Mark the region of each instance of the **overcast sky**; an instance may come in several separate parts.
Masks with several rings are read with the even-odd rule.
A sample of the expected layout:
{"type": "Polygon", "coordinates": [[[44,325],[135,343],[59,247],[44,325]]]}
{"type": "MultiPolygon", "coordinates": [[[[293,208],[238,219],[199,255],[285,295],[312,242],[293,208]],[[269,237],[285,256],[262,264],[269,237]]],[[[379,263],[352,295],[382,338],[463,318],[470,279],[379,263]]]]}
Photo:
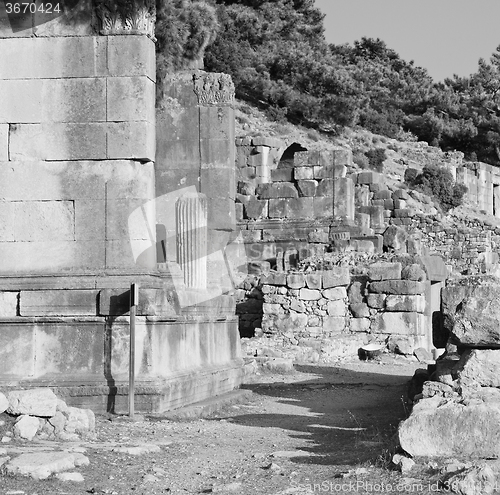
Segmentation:
{"type": "Polygon", "coordinates": [[[426,68],[436,82],[457,74],[461,76],[467,76],[477,71],[477,63],[480,57],[488,60],[500,42],[500,0],[315,0],[316,6],[326,14],[325,23],[325,33],[327,41],[335,44],[352,43],[364,36],[381,39],[407,61],[413,60],[416,65],[426,68]]]}

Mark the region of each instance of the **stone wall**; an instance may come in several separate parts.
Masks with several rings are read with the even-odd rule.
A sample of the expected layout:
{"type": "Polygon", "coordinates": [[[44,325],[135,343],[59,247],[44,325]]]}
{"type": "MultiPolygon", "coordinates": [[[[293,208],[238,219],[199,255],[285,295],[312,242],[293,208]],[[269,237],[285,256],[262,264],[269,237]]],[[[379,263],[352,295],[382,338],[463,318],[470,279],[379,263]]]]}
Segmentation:
{"type": "Polygon", "coordinates": [[[296,271],[281,272],[269,271],[265,266],[258,282],[240,290],[238,295],[242,299],[249,296],[254,302],[237,305],[248,329],[260,326],[255,335],[261,338],[252,345],[262,348],[282,347],[297,359],[329,361],[341,357],[356,356],[360,346],[370,341],[386,345],[390,350],[411,355],[415,349],[421,347],[432,350],[432,323],[430,315],[430,283],[427,279],[422,263],[409,263],[407,258],[404,267],[401,262],[391,262],[357,263],[355,269],[345,266],[332,267],[328,270],[314,271],[308,273],[296,271]],[[253,312],[253,318],[248,316],[251,308],[257,310],[260,304],[261,314],[253,312]]]}

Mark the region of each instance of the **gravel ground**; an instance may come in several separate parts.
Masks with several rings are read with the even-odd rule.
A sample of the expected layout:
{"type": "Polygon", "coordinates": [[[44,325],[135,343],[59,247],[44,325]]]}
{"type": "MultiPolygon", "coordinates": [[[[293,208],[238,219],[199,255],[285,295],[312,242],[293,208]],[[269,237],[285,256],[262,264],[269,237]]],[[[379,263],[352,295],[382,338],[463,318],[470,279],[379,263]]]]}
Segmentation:
{"type": "Polygon", "coordinates": [[[62,481],[53,477],[38,482],[27,477],[3,475],[0,479],[0,495],[83,494],[164,494],[236,493],[240,495],[278,495],[287,494],[340,493],[436,493],[437,487],[432,465],[420,465],[404,476],[391,466],[390,459],[397,446],[395,435],[398,422],[408,414],[405,398],[406,384],[416,368],[425,366],[400,358],[386,356],[377,362],[359,362],[329,367],[297,366],[295,372],[287,375],[254,375],[246,386],[254,391],[248,402],[229,406],[208,418],[185,421],[170,421],[157,417],[147,417],[133,423],[124,418],[97,417],[97,441],[74,444],[47,442],[25,442],[13,441],[3,446],[11,457],[27,449],[42,451],[66,449],[84,453],[90,459],[90,465],[76,469],[84,477],[82,482],[62,481]]]}

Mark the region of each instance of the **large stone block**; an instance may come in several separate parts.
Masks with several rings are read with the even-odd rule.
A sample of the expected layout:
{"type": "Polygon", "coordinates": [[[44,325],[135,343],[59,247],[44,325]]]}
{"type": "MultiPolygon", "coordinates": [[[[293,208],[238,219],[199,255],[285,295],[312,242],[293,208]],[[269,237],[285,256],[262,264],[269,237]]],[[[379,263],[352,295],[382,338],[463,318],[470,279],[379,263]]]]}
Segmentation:
{"type": "Polygon", "coordinates": [[[312,197],[316,195],[316,191],[318,184],[318,182],[314,180],[298,180],[297,183],[297,188],[301,197],[312,197]]]}
{"type": "Polygon", "coordinates": [[[383,228],[385,224],[384,219],[384,206],[360,206],[357,210],[361,213],[365,213],[370,215],[370,227],[375,229],[379,229],[383,228]]]}
{"type": "Polygon", "coordinates": [[[318,186],[316,190],[316,196],[321,197],[333,197],[334,195],[334,179],[332,178],[327,178],[320,180],[318,186]]]}
{"type": "Polygon", "coordinates": [[[500,388],[500,350],[494,349],[467,349],[461,356],[459,361],[452,370],[452,375],[458,379],[462,388],[468,388],[491,387],[500,388]]]}
{"type": "Polygon", "coordinates": [[[269,201],[269,218],[285,218],[286,212],[286,199],[282,198],[278,198],[274,199],[267,200],[269,201]]]}
{"type": "Polygon", "coordinates": [[[346,288],[341,286],[342,287],[336,287],[325,289],[324,289],[322,293],[325,298],[329,300],[336,300],[343,299],[347,298],[347,293],[346,288]]]}
{"type": "MultiPolygon", "coordinates": [[[[94,37],[69,36],[65,37],[39,38],[35,37],[2,39],[2,56],[0,60],[0,79],[27,79],[97,77],[104,76],[108,73],[106,50],[107,51],[109,37],[98,36],[94,37]]],[[[125,51],[121,58],[128,58],[125,51]]],[[[120,40],[129,37],[119,36],[120,40]]]]}
{"type": "Polygon", "coordinates": [[[107,79],[107,103],[106,107],[107,115],[107,120],[116,122],[123,121],[145,121],[154,122],[155,116],[155,83],[145,76],[136,76],[132,77],[115,77],[107,79]]]}
{"type": "Polygon", "coordinates": [[[384,280],[386,281],[375,282],[371,282],[369,286],[370,292],[378,293],[395,294],[406,294],[410,295],[415,294],[423,294],[425,291],[425,283],[416,281],[406,280],[384,280]]]}
{"type": "Polygon", "coordinates": [[[422,336],[426,334],[426,320],[424,315],[420,313],[410,312],[384,312],[376,315],[372,323],[371,328],[372,333],[405,335],[422,336]]]}
{"type": "Polygon", "coordinates": [[[5,202],[0,205],[0,210],[5,216],[5,220],[0,230],[0,242],[12,242],[63,241],[74,240],[74,207],[72,201],[31,201],[23,202],[17,201],[15,202],[5,202]]]}
{"type": "Polygon", "coordinates": [[[44,123],[42,124],[21,124],[10,127],[10,160],[94,160],[107,158],[106,141],[106,123],[44,123]]]}
{"type": "Polygon", "coordinates": [[[473,277],[450,283],[447,287],[442,289],[442,301],[441,305],[445,328],[451,332],[452,337],[456,343],[460,343],[467,346],[500,347],[500,328],[498,324],[500,312],[500,284],[497,279],[486,277],[473,277]]]}
{"type": "MultiPolygon", "coordinates": [[[[268,200],[258,200],[253,197],[245,206],[244,204],[245,217],[251,219],[263,218],[267,217],[268,213],[268,200]]],[[[270,216],[274,216],[275,212],[274,210],[270,216]]]]}
{"type": "Polygon", "coordinates": [[[257,188],[257,193],[261,199],[288,198],[298,198],[298,191],[292,183],[286,182],[282,182],[273,184],[272,183],[264,184],[260,184],[257,188]]]}
{"type": "Polygon", "coordinates": [[[401,275],[402,267],[401,263],[397,262],[392,263],[390,262],[378,262],[370,265],[368,272],[368,276],[370,281],[394,280],[401,279],[401,275]]]}
{"type": "Polygon", "coordinates": [[[349,178],[338,178],[333,181],[334,189],[334,220],[353,221],[355,217],[355,205],[354,182],[349,178]]]}
{"type": "Polygon", "coordinates": [[[323,331],[335,334],[339,334],[343,332],[346,326],[346,318],[343,316],[324,316],[323,319],[323,331]]]}
{"type": "Polygon", "coordinates": [[[310,166],[305,166],[301,167],[296,167],[292,170],[294,170],[294,176],[295,180],[299,181],[304,180],[310,180],[314,179],[314,168],[310,166]]]}
{"type": "Polygon", "coordinates": [[[288,218],[293,219],[314,218],[313,201],[313,197],[303,197],[299,198],[290,198],[286,199],[285,212],[285,217],[288,218]]]}
{"type": "Polygon", "coordinates": [[[107,124],[107,159],[127,159],[145,161],[155,161],[155,148],[156,144],[155,133],[155,127],[153,123],[144,121],[138,122],[116,122],[107,124]]]}
{"type": "Polygon", "coordinates": [[[305,287],[305,275],[302,273],[291,273],[287,275],[287,286],[292,289],[299,289],[305,287]]]}
{"type": "Polygon", "coordinates": [[[347,314],[347,310],[346,303],[342,300],[332,300],[327,303],[327,311],[329,316],[338,317],[343,317],[347,314]]]}
{"type": "Polygon", "coordinates": [[[0,162],[7,161],[9,160],[9,124],[0,124],[0,162]]]}
{"type": "Polygon", "coordinates": [[[38,290],[36,291],[21,291],[19,302],[19,310],[21,316],[60,316],[97,315],[97,290],[38,290]]]}
{"type": "Polygon", "coordinates": [[[332,218],[334,211],[334,203],[331,197],[314,197],[313,202],[314,218],[332,218]]]}
{"type": "Polygon", "coordinates": [[[414,406],[411,416],[399,425],[399,439],[401,447],[412,456],[434,457],[497,458],[500,454],[500,402],[497,394],[496,400],[490,401],[479,398],[469,403],[458,403],[451,399],[444,399],[438,396],[421,400],[414,406]]]}
{"type": "Polygon", "coordinates": [[[327,289],[332,287],[345,286],[349,285],[350,281],[350,276],[349,267],[332,267],[331,269],[323,271],[323,288],[327,289]]]}
{"type": "Polygon", "coordinates": [[[9,378],[14,377],[34,377],[35,338],[34,329],[23,324],[15,323],[6,323],[2,322],[0,325],[0,376],[9,378]]]}
{"type": "Polygon", "coordinates": [[[0,292],[0,317],[4,317],[11,318],[17,316],[18,310],[17,312],[18,306],[19,292],[0,292]]]}
{"type": "Polygon", "coordinates": [[[309,301],[313,301],[321,299],[322,295],[320,290],[315,289],[301,288],[299,294],[299,299],[309,301]]]}
{"type": "Polygon", "coordinates": [[[385,301],[385,306],[387,311],[392,311],[411,312],[415,311],[422,314],[425,310],[425,295],[388,295],[385,301]]]}
{"type": "Polygon", "coordinates": [[[149,37],[141,35],[123,35],[119,36],[107,36],[107,64],[108,74],[112,76],[146,76],[153,81],[156,81],[155,44],[149,37]]]}
{"type": "Polygon", "coordinates": [[[367,303],[370,308],[379,309],[383,309],[385,305],[385,301],[387,297],[386,294],[369,294],[367,297],[367,303]]]}

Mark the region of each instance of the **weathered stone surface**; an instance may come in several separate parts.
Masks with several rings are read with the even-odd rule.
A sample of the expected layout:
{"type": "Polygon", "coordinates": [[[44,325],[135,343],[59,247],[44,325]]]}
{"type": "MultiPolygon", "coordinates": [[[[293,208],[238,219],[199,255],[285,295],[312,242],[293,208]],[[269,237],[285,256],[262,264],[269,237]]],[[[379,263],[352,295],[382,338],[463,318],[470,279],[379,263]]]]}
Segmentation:
{"type": "Polygon", "coordinates": [[[264,367],[270,371],[276,373],[290,373],[294,371],[293,363],[293,359],[281,358],[272,358],[264,363],[264,367]]]}
{"type": "Polygon", "coordinates": [[[350,275],[348,267],[332,267],[331,269],[323,271],[323,288],[326,289],[333,287],[342,286],[348,286],[350,282],[350,275]]]}
{"type": "Polygon", "coordinates": [[[322,283],[322,275],[320,271],[316,271],[318,272],[313,272],[306,274],[306,282],[307,288],[312,289],[321,289],[322,283]]]}
{"type": "Polygon", "coordinates": [[[390,251],[401,252],[406,252],[406,241],[408,236],[407,232],[403,229],[395,225],[390,225],[385,231],[383,235],[383,247],[390,251]]]}
{"type": "Polygon", "coordinates": [[[425,312],[425,297],[422,295],[388,295],[385,301],[385,307],[387,311],[395,311],[410,312],[415,311],[421,313],[425,312]]]}
{"type": "Polygon", "coordinates": [[[500,350],[491,350],[469,349],[462,354],[460,360],[452,371],[452,375],[457,377],[462,387],[500,387],[500,350]]]}
{"type": "Polygon", "coordinates": [[[387,296],[386,294],[368,294],[367,299],[367,303],[370,308],[379,309],[383,309],[385,305],[385,301],[387,296]]]}
{"type": "Polygon", "coordinates": [[[0,392],[0,414],[7,410],[7,409],[9,406],[9,402],[7,398],[4,394],[0,392]]]}
{"type": "Polygon", "coordinates": [[[456,343],[472,346],[500,347],[500,327],[497,323],[500,319],[500,282],[495,278],[471,277],[451,284],[442,290],[442,310],[445,328],[450,331],[452,337],[456,343]]]}
{"type": "Polygon", "coordinates": [[[409,335],[425,335],[425,319],[424,315],[419,313],[399,312],[386,312],[377,314],[374,319],[371,328],[373,333],[409,335]]]}
{"type": "Polygon", "coordinates": [[[414,348],[413,344],[411,340],[407,338],[403,338],[400,336],[391,336],[387,342],[387,346],[390,352],[397,353],[395,354],[409,355],[413,354],[414,348]]]}
{"type": "Polygon", "coordinates": [[[301,288],[299,293],[299,297],[300,299],[310,301],[315,300],[319,300],[321,297],[321,291],[314,289],[301,288]]]}
{"type": "Polygon", "coordinates": [[[401,273],[401,278],[405,280],[411,280],[423,282],[427,279],[425,272],[420,265],[416,264],[411,264],[404,267],[401,273]]]}
{"type": "Polygon", "coordinates": [[[498,492],[496,489],[498,485],[496,476],[491,466],[482,462],[479,466],[466,467],[458,470],[459,472],[443,480],[442,485],[444,490],[453,492],[458,495],[490,495],[498,492]]]}
{"type": "Polygon", "coordinates": [[[368,332],[370,328],[371,323],[369,318],[352,318],[354,319],[350,319],[349,327],[351,331],[356,332],[368,332]]]}
{"type": "Polygon", "coordinates": [[[323,318],[323,330],[327,332],[336,333],[341,333],[345,329],[346,323],[346,318],[343,316],[327,316],[323,318]]]}
{"type": "Polygon", "coordinates": [[[263,276],[261,279],[261,283],[264,284],[274,285],[281,286],[285,286],[286,284],[286,273],[272,272],[267,275],[263,276]]]}
{"type": "Polygon", "coordinates": [[[0,162],[4,161],[4,162],[9,160],[9,124],[0,124],[0,162]]]}
{"type": "Polygon", "coordinates": [[[347,297],[347,293],[345,287],[332,287],[334,288],[325,289],[322,293],[325,298],[331,300],[335,300],[344,299],[347,297]]]}
{"type": "Polygon", "coordinates": [[[461,456],[468,457],[496,457],[500,455],[500,402],[486,403],[480,401],[466,405],[436,396],[428,399],[422,399],[414,406],[411,416],[399,426],[399,439],[402,448],[412,456],[441,457],[461,456]]]}
{"type": "Polygon", "coordinates": [[[77,472],[66,472],[64,473],[57,473],[55,476],[58,480],[68,482],[84,482],[84,478],[82,474],[77,472]]]}
{"type": "Polygon", "coordinates": [[[388,281],[374,282],[370,283],[369,290],[375,293],[398,294],[405,294],[409,295],[420,294],[424,293],[425,289],[425,284],[422,282],[413,281],[409,280],[386,280],[388,281]]]}
{"type": "Polygon", "coordinates": [[[39,290],[37,291],[21,291],[20,296],[20,312],[21,316],[54,316],[59,315],[63,316],[82,315],[97,315],[97,290],[39,290]]]}
{"type": "Polygon", "coordinates": [[[21,415],[16,422],[14,426],[14,435],[20,438],[31,441],[35,436],[40,426],[40,422],[38,418],[31,416],[25,415],[21,415]]]}
{"type": "Polygon", "coordinates": [[[13,317],[17,316],[18,301],[19,293],[17,292],[0,292],[0,317],[13,317]]]}
{"type": "Polygon", "coordinates": [[[402,269],[401,263],[381,262],[371,264],[368,271],[368,276],[370,281],[374,281],[393,280],[401,279],[401,275],[402,269]]]}
{"type": "Polygon", "coordinates": [[[287,275],[287,286],[292,289],[299,289],[305,286],[305,275],[301,273],[291,273],[287,275]]]}
{"type": "Polygon", "coordinates": [[[260,184],[257,188],[257,193],[261,199],[288,198],[298,198],[298,191],[292,183],[288,182],[281,182],[279,183],[274,183],[260,184]]]}
{"type": "Polygon", "coordinates": [[[355,318],[369,318],[370,315],[369,308],[366,303],[356,303],[350,305],[350,309],[352,313],[355,318]]]}
{"type": "Polygon", "coordinates": [[[14,475],[22,475],[29,476],[38,480],[47,478],[52,474],[73,469],[80,466],[85,466],[89,464],[89,459],[81,453],[57,452],[43,452],[41,453],[30,453],[22,454],[9,462],[6,466],[7,473],[14,475]]]}
{"type": "Polygon", "coordinates": [[[297,186],[299,193],[300,196],[305,197],[312,197],[316,195],[316,191],[318,184],[319,183],[315,180],[298,180],[297,182],[297,186]]]}
{"type": "Polygon", "coordinates": [[[369,184],[378,183],[382,182],[382,177],[379,173],[371,171],[364,171],[366,172],[362,172],[358,173],[357,179],[357,183],[360,184],[369,184]]]}
{"type": "Polygon", "coordinates": [[[255,219],[267,216],[268,208],[268,200],[258,200],[252,197],[244,207],[246,218],[255,219]]]}
{"type": "Polygon", "coordinates": [[[346,305],[344,301],[342,300],[334,300],[328,302],[327,307],[328,315],[331,316],[342,317],[346,315],[346,305]]]}
{"type": "Polygon", "coordinates": [[[306,180],[313,182],[317,181],[313,181],[314,175],[314,168],[309,166],[304,166],[306,167],[295,167],[294,170],[294,176],[295,180],[299,181],[306,180]]]}
{"type": "Polygon", "coordinates": [[[75,433],[81,436],[93,435],[95,428],[95,417],[93,412],[89,409],[83,409],[72,407],[68,407],[66,411],[62,413],[66,417],[66,422],[64,428],[64,432],[71,434],[75,433]]]}
{"type": "Polygon", "coordinates": [[[49,388],[37,388],[39,389],[34,389],[14,391],[8,393],[7,397],[9,401],[8,413],[14,415],[30,415],[44,417],[50,417],[55,416],[58,400],[55,394],[49,388]]]}
{"type": "Polygon", "coordinates": [[[364,294],[366,286],[366,282],[364,282],[357,280],[352,283],[349,287],[347,293],[348,291],[349,304],[358,304],[363,302],[364,298],[364,294]]]}
{"type": "Polygon", "coordinates": [[[333,185],[334,189],[333,214],[335,220],[348,221],[353,221],[355,217],[355,199],[354,184],[352,180],[346,177],[347,178],[336,178],[333,185]]]}

